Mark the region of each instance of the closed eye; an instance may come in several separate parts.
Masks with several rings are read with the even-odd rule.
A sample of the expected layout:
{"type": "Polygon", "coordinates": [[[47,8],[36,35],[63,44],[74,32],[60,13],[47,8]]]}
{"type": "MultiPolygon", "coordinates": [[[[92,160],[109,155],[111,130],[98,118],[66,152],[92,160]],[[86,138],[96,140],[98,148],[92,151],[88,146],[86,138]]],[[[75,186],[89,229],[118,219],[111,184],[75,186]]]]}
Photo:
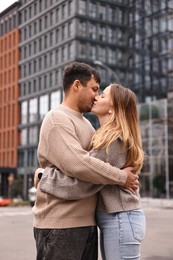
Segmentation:
{"type": "Polygon", "coordinates": [[[105,93],[103,91],[100,96],[102,98],[106,97],[105,96],[105,93]]]}

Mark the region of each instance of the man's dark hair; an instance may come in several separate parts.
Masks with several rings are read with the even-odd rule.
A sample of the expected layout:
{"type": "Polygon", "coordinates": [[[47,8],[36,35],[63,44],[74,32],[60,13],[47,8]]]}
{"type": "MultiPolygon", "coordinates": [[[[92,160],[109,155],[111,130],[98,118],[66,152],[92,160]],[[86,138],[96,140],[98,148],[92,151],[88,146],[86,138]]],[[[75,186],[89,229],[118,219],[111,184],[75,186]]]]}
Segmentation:
{"type": "Polygon", "coordinates": [[[82,85],[86,86],[87,82],[90,81],[92,76],[93,76],[96,82],[100,84],[101,82],[101,80],[99,72],[95,69],[89,65],[84,63],[77,62],[73,62],[73,63],[68,64],[65,68],[63,72],[62,81],[63,88],[64,92],[68,91],[71,86],[75,80],[79,80],[80,81],[82,85]]]}

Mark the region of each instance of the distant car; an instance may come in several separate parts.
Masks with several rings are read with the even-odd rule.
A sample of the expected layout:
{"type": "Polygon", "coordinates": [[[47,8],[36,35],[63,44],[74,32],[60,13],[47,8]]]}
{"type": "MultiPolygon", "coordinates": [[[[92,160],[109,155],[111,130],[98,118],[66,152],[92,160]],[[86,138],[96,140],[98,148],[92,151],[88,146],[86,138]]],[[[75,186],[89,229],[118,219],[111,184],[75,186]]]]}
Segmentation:
{"type": "Polygon", "coordinates": [[[28,196],[29,198],[30,204],[33,208],[35,201],[36,197],[36,193],[37,189],[35,187],[31,187],[28,191],[28,196]]]}
{"type": "Polygon", "coordinates": [[[11,204],[12,203],[12,199],[7,197],[0,197],[0,206],[7,206],[11,204]]]}

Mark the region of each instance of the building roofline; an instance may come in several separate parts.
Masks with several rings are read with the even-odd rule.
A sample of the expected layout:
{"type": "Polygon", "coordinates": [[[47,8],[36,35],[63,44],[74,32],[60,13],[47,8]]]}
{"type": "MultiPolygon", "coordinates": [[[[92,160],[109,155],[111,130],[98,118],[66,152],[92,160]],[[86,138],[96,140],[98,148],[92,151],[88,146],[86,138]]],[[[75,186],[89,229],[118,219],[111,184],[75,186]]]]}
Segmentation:
{"type": "Polygon", "coordinates": [[[17,1],[12,4],[1,12],[0,13],[0,17],[2,17],[3,16],[15,7],[18,6],[20,6],[20,1],[21,0],[17,1]]]}

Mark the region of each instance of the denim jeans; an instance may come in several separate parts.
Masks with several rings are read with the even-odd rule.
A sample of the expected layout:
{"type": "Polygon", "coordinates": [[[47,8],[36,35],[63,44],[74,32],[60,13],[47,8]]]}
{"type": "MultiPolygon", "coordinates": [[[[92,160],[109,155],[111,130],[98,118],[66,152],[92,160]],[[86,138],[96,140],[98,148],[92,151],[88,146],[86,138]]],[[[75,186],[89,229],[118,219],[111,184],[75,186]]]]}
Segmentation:
{"type": "Polygon", "coordinates": [[[36,241],[37,255],[36,259],[39,260],[97,260],[98,254],[98,245],[97,226],[90,226],[88,227],[69,228],[65,229],[42,229],[34,228],[34,237],[36,241]]]}
{"type": "Polygon", "coordinates": [[[139,210],[134,210],[126,212],[112,213],[107,213],[100,211],[96,211],[97,223],[98,227],[99,225],[100,231],[100,244],[102,256],[103,260],[120,260],[131,259],[140,260],[140,250],[141,242],[144,238],[146,229],[146,222],[144,213],[142,209],[137,209],[139,210]]]}

